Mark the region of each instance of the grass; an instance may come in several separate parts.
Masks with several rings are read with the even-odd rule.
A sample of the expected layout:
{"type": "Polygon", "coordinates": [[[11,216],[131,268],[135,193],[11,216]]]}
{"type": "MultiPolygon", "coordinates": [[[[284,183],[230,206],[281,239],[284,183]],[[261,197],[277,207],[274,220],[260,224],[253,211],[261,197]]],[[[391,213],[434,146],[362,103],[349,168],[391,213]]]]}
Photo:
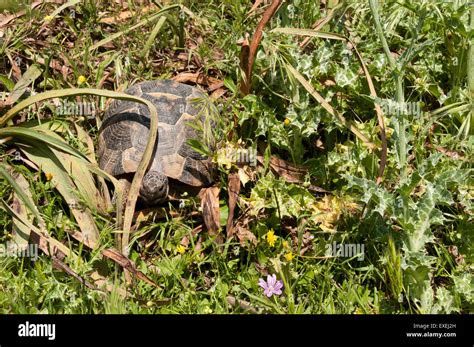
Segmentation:
{"type": "MultiPolygon", "coordinates": [[[[0,243],[11,246],[14,241],[24,246],[40,237],[40,253],[36,262],[24,257],[0,256],[0,309],[2,313],[340,313],[344,314],[467,313],[474,311],[472,174],[473,124],[473,56],[472,52],[473,10],[468,1],[428,1],[415,4],[409,1],[285,1],[267,25],[253,65],[252,93],[244,96],[239,89],[244,73],[239,65],[242,46],[236,43],[249,33],[251,38],[266,6],[249,13],[251,1],[156,1],[124,2],[125,7],[87,0],[79,2],[43,3],[0,26],[0,117],[0,195],[2,199],[0,243]],[[131,223],[129,260],[108,251],[128,241],[119,206],[113,197],[116,181],[99,170],[96,163],[98,130],[108,98],[141,81],[177,77],[195,85],[197,73],[208,78],[199,80],[201,87],[218,98],[210,101],[220,110],[214,129],[219,142],[217,151],[210,153],[218,167],[219,207],[221,245],[205,230],[199,198],[187,195],[178,203],[169,203],[131,217],[130,207],[124,224],[131,223]],[[58,113],[59,97],[71,103],[90,102],[99,112],[91,116],[58,113]],[[257,281],[273,273],[285,284],[282,295],[266,298],[257,281]],[[233,162],[225,152],[257,148],[257,166],[233,162]],[[329,254],[333,244],[363,246],[363,257],[357,254],[329,254]],[[240,182],[231,234],[226,227],[237,177],[240,182]],[[390,106],[389,101],[406,102],[413,112],[390,106]],[[92,245],[83,238],[93,230],[98,233],[92,245]],[[320,28],[313,29],[329,12],[332,18],[320,28]],[[47,246],[47,239],[61,249],[62,256],[47,246]],[[387,152],[384,159],[382,132],[386,134],[387,152]]],[[[207,150],[201,143],[192,143],[203,152],[207,150]]],[[[4,22],[11,13],[3,12],[0,22],[4,22]]]]}

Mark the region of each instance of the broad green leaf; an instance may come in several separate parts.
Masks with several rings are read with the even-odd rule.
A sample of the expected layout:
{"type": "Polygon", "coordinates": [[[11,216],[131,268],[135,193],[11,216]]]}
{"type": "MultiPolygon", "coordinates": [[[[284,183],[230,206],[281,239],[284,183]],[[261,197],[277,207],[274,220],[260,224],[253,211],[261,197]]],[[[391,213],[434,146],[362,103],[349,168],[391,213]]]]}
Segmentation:
{"type": "Polygon", "coordinates": [[[39,145],[38,142],[43,143],[82,159],[84,158],[84,155],[75,149],[69,146],[64,140],[53,135],[55,133],[42,129],[35,129],[19,127],[8,127],[6,128],[0,128],[0,138],[12,137],[18,140],[14,141],[16,142],[39,145]]]}
{"type": "Polygon", "coordinates": [[[5,84],[6,89],[11,92],[14,89],[15,83],[6,76],[7,75],[0,74],[0,84],[1,82],[4,86],[5,84]]]}
{"type": "Polygon", "coordinates": [[[88,246],[92,248],[97,247],[97,242],[99,238],[99,232],[90,211],[83,206],[82,198],[78,192],[78,187],[82,187],[81,184],[74,184],[73,180],[69,177],[68,173],[64,167],[62,161],[55,154],[54,150],[44,146],[32,147],[34,146],[19,145],[19,148],[25,153],[27,157],[45,172],[53,175],[51,180],[56,188],[63,197],[69,206],[77,222],[85,240],[88,246]]]}

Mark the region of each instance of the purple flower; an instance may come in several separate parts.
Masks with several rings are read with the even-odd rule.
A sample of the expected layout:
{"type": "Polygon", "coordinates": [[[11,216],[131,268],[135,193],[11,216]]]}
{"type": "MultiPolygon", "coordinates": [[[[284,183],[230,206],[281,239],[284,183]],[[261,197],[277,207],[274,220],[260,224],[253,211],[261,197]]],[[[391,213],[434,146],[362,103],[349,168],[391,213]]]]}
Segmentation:
{"type": "Polygon", "coordinates": [[[259,286],[263,288],[264,290],[264,294],[268,297],[270,297],[275,294],[276,295],[280,295],[282,294],[283,282],[280,280],[277,281],[276,276],[274,273],[273,275],[269,275],[268,274],[266,283],[263,279],[259,279],[259,286]]]}

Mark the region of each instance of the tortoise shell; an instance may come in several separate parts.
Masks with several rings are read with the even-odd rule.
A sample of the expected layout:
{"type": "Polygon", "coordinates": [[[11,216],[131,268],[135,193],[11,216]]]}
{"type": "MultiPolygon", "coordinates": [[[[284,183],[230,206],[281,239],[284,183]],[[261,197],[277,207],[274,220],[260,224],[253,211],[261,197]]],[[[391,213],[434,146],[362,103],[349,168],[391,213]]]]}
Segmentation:
{"type": "MultiPolygon", "coordinates": [[[[212,183],[210,160],[196,152],[188,145],[187,140],[192,139],[203,140],[203,132],[197,130],[192,124],[198,120],[203,125],[208,114],[209,106],[198,102],[205,96],[198,88],[168,80],[140,82],[124,92],[153,102],[158,112],[158,138],[151,164],[147,171],[157,171],[168,177],[190,186],[199,187],[206,186],[212,183]]],[[[100,168],[113,176],[117,176],[133,173],[137,170],[148,140],[150,123],[150,113],[146,105],[130,101],[114,100],[106,111],[99,134],[98,158],[100,168]]]]}

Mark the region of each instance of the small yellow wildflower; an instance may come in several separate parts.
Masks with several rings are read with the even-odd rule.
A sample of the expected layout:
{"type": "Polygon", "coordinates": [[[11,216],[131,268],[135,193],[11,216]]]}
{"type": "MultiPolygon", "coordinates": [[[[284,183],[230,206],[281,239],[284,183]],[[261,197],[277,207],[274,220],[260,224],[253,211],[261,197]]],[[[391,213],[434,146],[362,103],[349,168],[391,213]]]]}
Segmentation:
{"type": "Polygon", "coordinates": [[[78,77],[77,84],[80,85],[86,82],[86,80],[87,80],[85,76],[81,75],[78,77]]]}
{"type": "Polygon", "coordinates": [[[274,247],[277,237],[274,232],[272,228],[266,235],[266,239],[268,244],[272,247],[274,247]]]}
{"type": "Polygon", "coordinates": [[[285,118],[284,123],[285,126],[288,126],[291,122],[292,121],[288,118],[285,118]]]}
{"type": "Polygon", "coordinates": [[[290,262],[294,259],[294,256],[292,252],[288,252],[290,253],[286,253],[284,256],[287,261],[290,262]]]}
{"type": "Polygon", "coordinates": [[[176,248],[176,251],[180,254],[184,254],[186,251],[186,247],[180,244],[180,246],[179,244],[176,248]]]}
{"type": "Polygon", "coordinates": [[[146,304],[147,307],[152,307],[154,305],[153,301],[148,301],[146,304]]]}
{"type": "Polygon", "coordinates": [[[44,17],[44,22],[49,22],[53,20],[53,16],[48,15],[44,17]]]}
{"type": "Polygon", "coordinates": [[[290,248],[289,243],[288,241],[284,240],[282,243],[283,248],[288,249],[290,248]]]}
{"type": "Polygon", "coordinates": [[[51,181],[53,177],[53,174],[51,173],[45,173],[45,176],[47,181],[51,181]]]}

